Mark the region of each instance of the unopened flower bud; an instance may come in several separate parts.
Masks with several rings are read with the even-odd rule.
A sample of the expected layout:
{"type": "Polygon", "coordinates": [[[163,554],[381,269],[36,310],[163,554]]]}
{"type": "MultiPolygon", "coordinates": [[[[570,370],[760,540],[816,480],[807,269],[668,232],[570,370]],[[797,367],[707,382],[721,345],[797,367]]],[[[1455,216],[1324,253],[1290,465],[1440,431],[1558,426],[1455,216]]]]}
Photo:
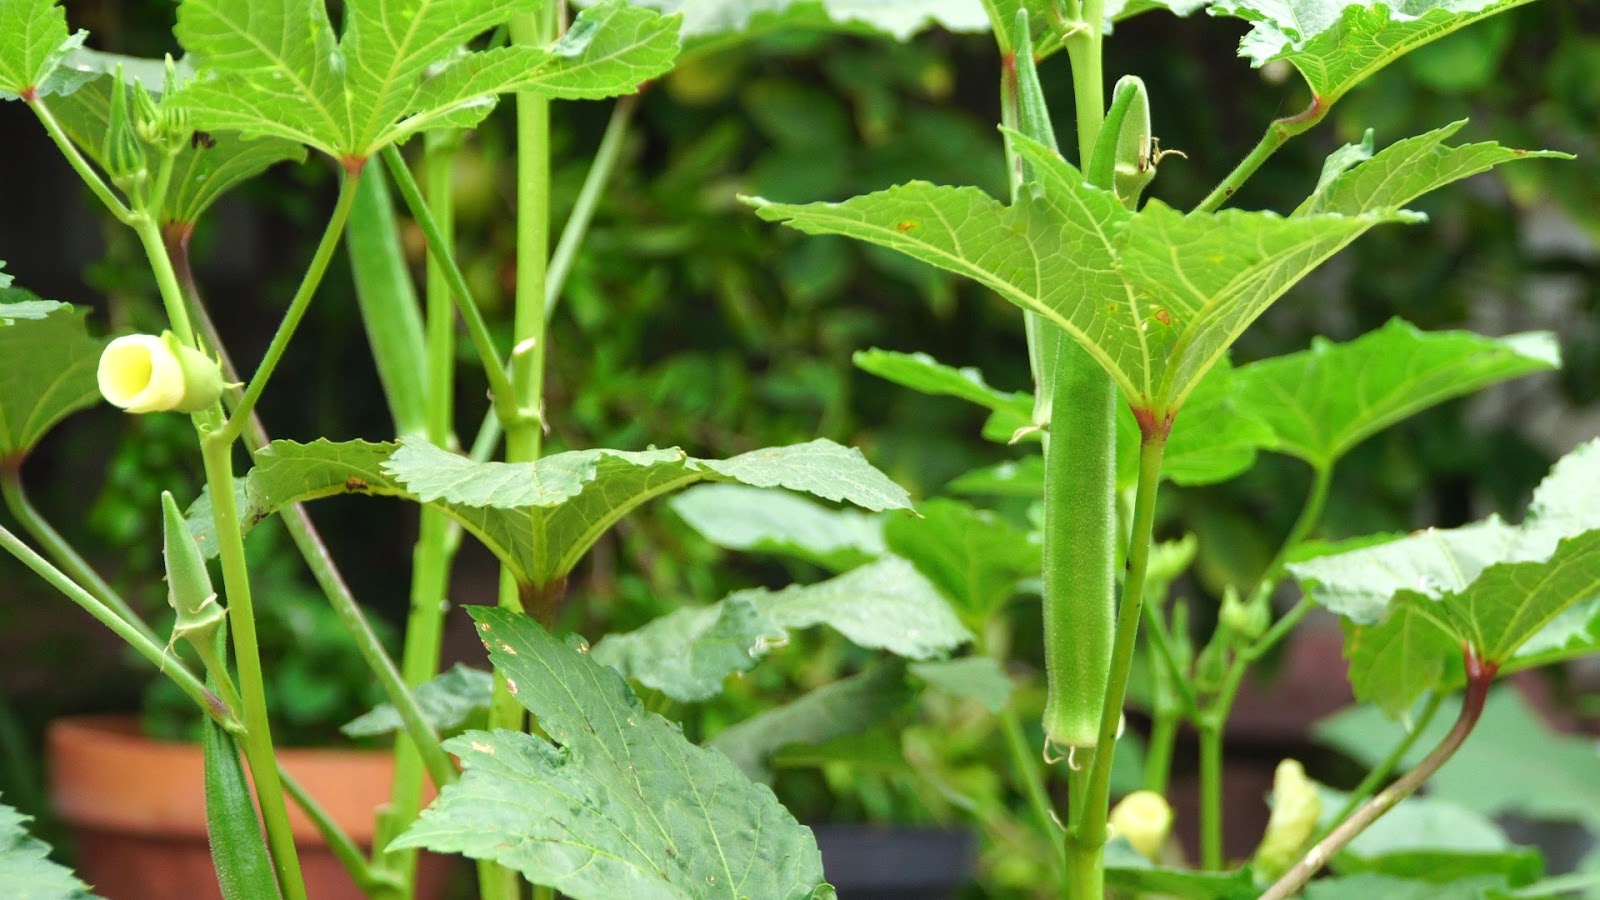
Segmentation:
{"type": "Polygon", "coordinates": [[[132,413],[164,411],[199,412],[217,401],[225,384],[219,365],[199,351],[182,344],[168,331],[162,335],[128,335],[111,341],[101,355],[97,375],[100,391],[109,402],[132,413]]]}
{"type": "Polygon", "coordinates": [[[167,572],[168,602],[177,613],[172,634],[172,640],[184,639],[190,641],[208,660],[214,636],[225,618],[225,610],[218,602],[202,553],[189,531],[184,518],[170,492],[162,492],[164,532],[164,559],[167,572]]]}
{"type": "Polygon", "coordinates": [[[1109,822],[1115,834],[1125,837],[1139,853],[1149,859],[1156,859],[1170,832],[1173,822],[1173,812],[1161,794],[1146,789],[1127,794],[1110,813],[1109,822]]]}
{"type": "Polygon", "coordinates": [[[1316,786],[1306,775],[1302,765],[1294,759],[1284,759],[1276,768],[1272,796],[1272,810],[1264,836],[1255,854],[1254,870],[1266,879],[1275,879],[1291,868],[1300,857],[1302,848],[1315,832],[1321,813],[1321,798],[1316,786]]]}

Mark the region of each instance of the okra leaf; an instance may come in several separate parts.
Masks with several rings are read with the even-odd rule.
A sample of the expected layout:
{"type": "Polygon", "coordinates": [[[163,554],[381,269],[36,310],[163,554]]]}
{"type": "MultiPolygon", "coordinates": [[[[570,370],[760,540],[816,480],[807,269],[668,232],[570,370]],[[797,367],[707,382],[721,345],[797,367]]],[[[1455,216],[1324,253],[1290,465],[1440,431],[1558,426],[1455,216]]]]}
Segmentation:
{"type": "Polygon", "coordinates": [[[88,33],[81,31],[69,34],[64,9],[57,5],[57,0],[0,0],[0,101],[70,92],[79,83],[75,73],[60,66],[68,56],[82,45],[88,33]]]}
{"type": "Polygon", "coordinates": [[[96,371],[103,342],[90,337],[85,330],[84,314],[65,304],[46,301],[21,288],[0,288],[0,460],[27,452],[65,416],[93,405],[99,399],[96,371]]]}
{"type": "Polygon", "coordinates": [[[665,14],[682,13],[681,34],[688,49],[715,41],[718,46],[737,36],[754,37],[773,31],[798,28],[832,30],[869,35],[884,35],[903,42],[918,32],[935,26],[956,33],[982,32],[989,26],[981,5],[952,0],[891,0],[873,3],[856,0],[759,0],[634,0],[641,6],[665,14]]]}
{"type": "Polygon", "coordinates": [[[1559,349],[1552,334],[1540,332],[1495,339],[1461,331],[1425,333],[1396,318],[1379,329],[1341,345],[1315,337],[1309,350],[1259,361],[1237,369],[1230,390],[1234,404],[1265,420],[1277,437],[1277,451],[1301,458],[1316,468],[1327,469],[1362,440],[1426,408],[1501,381],[1559,367],[1559,349]]]}
{"type": "Polygon", "coordinates": [[[992,657],[975,655],[957,659],[914,662],[908,666],[909,671],[928,685],[954,697],[977,701],[994,713],[1000,713],[1009,703],[1014,685],[1001,664],[992,657]]]}
{"type": "Polygon", "coordinates": [[[9,895],[32,900],[90,900],[89,888],[70,871],[48,859],[51,848],[29,834],[25,826],[31,817],[23,815],[11,806],[0,802],[0,883],[5,885],[9,895]]]}
{"type": "MultiPolygon", "coordinates": [[[[992,13],[998,21],[1009,24],[1015,21],[1017,11],[1022,8],[1028,9],[1033,51],[1036,59],[1041,60],[1064,48],[1062,38],[1069,25],[1062,20],[1061,7],[1050,0],[995,0],[992,13]]],[[[1205,6],[1211,0],[1105,0],[1103,5],[1105,31],[1109,34],[1114,23],[1152,10],[1165,9],[1179,16],[1185,16],[1205,6]]],[[[1001,47],[1007,52],[1013,51],[1009,38],[1001,37],[1001,47]]]]}
{"type": "Polygon", "coordinates": [[[1423,134],[1400,140],[1373,156],[1365,143],[1354,151],[1349,146],[1332,154],[1316,189],[1296,210],[1295,215],[1326,213],[1356,214],[1378,209],[1396,208],[1449,183],[1488,171],[1503,163],[1543,158],[1572,159],[1572,154],[1550,151],[1532,151],[1510,148],[1489,141],[1448,147],[1444,142],[1467,124],[1467,120],[1459,120],[1423,134]]]}
{"type": "MultiPolygon", "coordinates": [[[[192,226],[217,199],[237,186],[282,162],[300,163],[307,157],[304,148],[294,142],[272,138],[245,140],[236,135],[220,133],[195,142],[180,151],[175,159],[169,190],[158,213],[160,223],[192,226]]],[[[113,77],[102,74],[71,94],[51,102],[51,111],[82,152],[104,170],[105,136],[109,127],[113,77]]],[[[150,90],[159,99],[163,87],[159,82],[150,90]]],[[[156,60],[144,61],[159,66],[156,60]]]]}
{"type": "Polygon", "coordinates": [[[446,742],[446,749],[460,757],[465,770],[391,847],[417,847],[494,861],[578,900],[763,897],[777,900],[831,897],[813,836],[788,813],[766,787],[751,783],[724,754],[689,743],[675,725],[645,709],[619,676],[578,648],[560,642],[527,616],[496,608],[470,608],[494,664],[519,702],[535,716],[547,738],[509,731],[470,732],[446,742]]]}
{"type": "Polygon", "coordinates": [[[872,729],[906,705],[917,693],[907,681],[904,663],[894,661],[873,666],[865,672],[821,686],[793,701],[761,713],[727,728],[705,744],[729,757],[751,781],[769,785],[774,778],[768,759],[784,748],[800,744],[814,745],[872,729]]]}
{"type": "Polygon", "coordinates": [[[1259,896],[1250,868],[1246,866],[1227,872],[1212,872],[1157,866],[1138,853],[1124,837],[1107,843],[1105,853],[1105,881],[1107,887],[1138,893],[1153,893],[1165,896],[1198,900],[1248,900],[1259,896]]]}
{"type": "MultiPolygon", "coordinates": [[[[1184,413],[1174,421],[1163,459],[1162,477],[1180,485],[1193,486],[1218,483],[1236,477],[1254,466],[1259,450],[1276,448],[1278,438],[1268,423],[1238,400],[1234,368],[1224,356],[1200,381],[1184,406],[1184,413]]],[[[1119,481],[1131,486],[1137,480],[1138,427],[1130,408],[1118,410],[1119,444],[1119,481]]]]}
{"type": "Polygon", "coordinates": [[[1484,816],[1452,802],[1431,797],[1413,796],[1400,803],[1363,831],[1330,861],[1330,868],[1341,876],[1367,872],[1392,877],[1415,879],[1441,884],[1488,876],[1497,877],[1512,889],[1530,884],[1544,876],[1543,862],[1537,848],[1514,845],[1500,828],[1484,816]]]}
{"type": "MultiPolygon", "coordinates": [[[[425,721],[438,732],[456,731],[471,721],[473,717],[489,708],[492,696],[493,678],[491,673],[457,663],[451,669],[414,688],[414,697],[425,721]]],[[[404,731],[404,724],[393,704],[384,703],[342,726],[340,731],[350,738],[363,738],[404,731]]]]}
{"type": "Polygon", "coordinates": [[[776,592],[763,589],[741,590],[712,605],[677,609],[634,631],[601,639],[591,651],[594,658],[627,676],[682,702],[699,702],[718,694],[727,675],[752,669],[769,650],[787,643],[789,631],[826,624],[860,647],[885,650],[907,659],[924,660],[943,656],[973,639],[937,588],[903,559],[888,557],[819,583],[792,586],[776,592]]]}
{"type": "Polygon", "coordinates": [[[984,427],[985,436],[1009,441],[1018,430],[1032,425],[1033,396],[1026,392],[1005,392],[989,386],[980,371],[973,367],[956,368],[941,363],[924,353],[903,353],[874,349],[854,353],[853,361],[857,368],[894,383],[927,395],[956,397],[990,410],[993,415],[984,427]]]}
{"type": "Polygon", "coordinates": [[[877,510],[909,507],[909,495],[864,461],[859,452],[825,441],[755,451],[725,460],[697,460],[676,449],[640,451],[587,450],[556,454],[528,464],[477,463],[414,438],[397,443],[276,441],[256,455],[256,464],[247,477],[246,527],[288,504],[347,492],[406,497],[438,508],[482,541],[525,585],[545,585],[568,574],[602,533],[630,510],[665,493],[704,481],[729,481],[764,487],[780,486],[877,510]]]}
{"type": "MultiPolygon", "coordinates": [[[[1553,731],[1517,690],[1502,686],[1491,692],[1475,733],[1429,781],[1430,796],[1443,799],[1487,817],[1509,813],[1537,820],[1576,820],[1600,829],[1600,752],[1592,739],[1553,731]]],[[[1371,766],[1378,764],[1401,739],[1403,725],[1366,706],[1353,706],[1315,725],[1316,738],[1371,766]]],[[[1428,727],[1401,762],[1402,769],[1415,766],[1446,736],[1459,711],[1459,697],[1447,699],[1428,727]]]]}
{"type": "Polygon", "coordinates": [[[1350,678],[1358,697],[1377,701],[1390,715],[1402,713],[1422,691],[1458,681],[1460,673],[1449,667],[1464,646],[1505,673],[1528,664],[1517,656],[1522,647],[1574,608],[1591,604],[1600,594],[1600,441],[1596,441],[1579,448],[1559,462],[1538,489],[1524,523],[1514,527],[1494,518],[1457,529],[1428,531],[1387,543],[1289,565],[1311,598],[1346,617],[1352,624],[1346,652],[1351,660],[1350,678]]]}
{"type": "Polygon", "coordinates": [[[1042,497],[1044,470],[1042,457],[1035,455],[1018,460],[999,463],[967,472],[952,480],[946,487],[949,492],[973,496],[985,496],[1038,499],[1042,497]]]}
{"type": "Polygon", "coordinates": [[[579,15],[566,36],[547,48],[515,47],[464,53],[460,48],[477,36],[519,14],[536,11],[536,0],[487,4],[471,0],[354,0],[346,5],[343,38],[336,38],[322,0],[264,0],[243,6],[223,0],[185,0],[179,8],[176,35],[199,62],[200,77],[172,97],[190,111],[197,127],[210,131],[237,131],[248,137],[271,136],[310,146],[351,165],[426,128],[473,125],[487,115],[500,93],[527,90],[557,97],[596,97],[630,92],[642,81],[666,70],[676,52],[676,23],[617,0],[606,0],[579,15]]]}
{"type": "Polygon", "coordinates": [[[1487,897],[1496,896],[1492,891],[1508,887],[1505,878],[1496,876],[1479,876],[1442,883],[1431,880],[1406,878],[1372,873],[1363,873],[1342,877],[1316,880],[1307,885],[1304,897],[1308,900],[1368,900],[1379,897],[1389,900],[1483,900],[1487,897]]]}
{"type": "Polygon", "coordinates": [[[1524,4],[1532,0],[1368,0],[1216,0],[1207,7],[1211,15],[1237,17],[1254,24],[1241,42],[1239,53],[1258,68],[1274,60],[1285,60],[1299,70],[1314,94],[1325,107],[1402,55],[1477,21],[1524,4]]]}
{"type": "Polygon", "coordinates": [[[909,561],[944,594],[967,627],[977,631],[1015,595],[1020,580],[1038,577],[1042,564],[1042,547],[1032,540],[1029,531],[993,513],[953,499],[936,498],[919,505],[919,517],[897,516],[887,522],[883,533],[889,550],[909,561]]]}
{"type": "Polygon", "coordinates": [[[840,234],[888,247],[982,283],[1015,304],[1056,324],[1087,350],[1118,383],[1132,404],[1160,419],[1174,413],[1247,325],[1304,275],[1365,231],[1381,222],[1415,220],[1416,215],[1388,209],[1355,215],[1316,215],[1285,218],[1272,213],[1225,210],[1219,213],[1187,215],[1153,200],[1137,215],[1124,209],[1113,193],[1088,186],[1080,173],[1052,151],[1013,132],[1013,146],[1034,165],[1039,184],[1009,207],[974,187],[953,188],[915,182],[838,203],[791,205],[752,200],[761,216],[813,234],[840,234]]]}
{"type": "Polygon", "coordinates": [[[834,510],[782,490],[757,488],[731,484],[713,484],[690,488],[672,499],[668,505],[693,529],[713,544],[732,550],[782,555],[805,560],[834,572],[842,572],[876,559],[885,552],[883,518],[848,509],[834,510]]]}

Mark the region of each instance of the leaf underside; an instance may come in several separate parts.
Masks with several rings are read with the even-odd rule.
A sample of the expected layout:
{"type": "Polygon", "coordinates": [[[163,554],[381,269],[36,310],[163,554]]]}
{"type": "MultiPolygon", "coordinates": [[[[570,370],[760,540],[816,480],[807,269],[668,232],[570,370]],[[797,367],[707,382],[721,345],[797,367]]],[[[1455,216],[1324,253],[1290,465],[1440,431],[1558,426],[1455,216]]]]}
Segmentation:
{"type": "Polygon", "coordinates": [[[103,343],[87,335],[83,314],[66,305],[42,300],[21,288],[0,288],[0,459],[28,451],[57,423],[72,412],[92,406],[99,398],[96,370],[103,343]]]}

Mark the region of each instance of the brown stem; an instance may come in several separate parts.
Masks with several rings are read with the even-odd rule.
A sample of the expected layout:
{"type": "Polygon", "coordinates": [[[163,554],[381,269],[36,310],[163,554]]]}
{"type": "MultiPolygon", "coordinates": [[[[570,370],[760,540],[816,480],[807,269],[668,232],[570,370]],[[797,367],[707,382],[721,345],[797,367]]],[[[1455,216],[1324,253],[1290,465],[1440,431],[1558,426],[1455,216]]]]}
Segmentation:
{"type": "Polygon", "coordinates": [[[1459,748],[1474,728],[1484,709],[1489,689],[1499,668],[1499,663],[1479,661],[1470,645],[1463,645],[1463,654],[1468,681],[1462,707],[1455,725],[1437,747],[1418,765],[1386,789],[1377,794],[1315,846],[1288,872],[1262,894],[1260,900],[1286,900],[1298,892],[1322,866],[1359,834],[1380,817],[1423,785],[1459,748]]]}

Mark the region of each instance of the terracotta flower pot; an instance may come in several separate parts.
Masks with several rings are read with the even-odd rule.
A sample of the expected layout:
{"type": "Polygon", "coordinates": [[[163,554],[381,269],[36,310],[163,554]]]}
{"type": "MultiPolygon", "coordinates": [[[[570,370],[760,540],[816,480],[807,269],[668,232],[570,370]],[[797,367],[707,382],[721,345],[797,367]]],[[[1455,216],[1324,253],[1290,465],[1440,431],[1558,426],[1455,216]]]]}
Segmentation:
{"type": "MultiPolygon", "coordinates": [[[[221,900],[212,865],[206,831],[202,752],[198,744],[155,741],[141,735],[136,719],[126,716],[82,716],[55,720],[49,727],[47,741],[51,775],[51,803],[72,830],[77,847],[77,873],[107,900],[221,900]]],[[[385,751],[337,749],[280,749],[279,760],[357,843],[370,848],[377,808],[387,802],[393,770],[392,755],[385,751]]],[[[359,900],[363,895],[327,848],[311,823],[291,801],[289,814],[309,894],[315,900],[359,900]]],[[[417,897],[439,897],[448,875],[449,858],[424,856],[418,875],[417,897]]]]}

